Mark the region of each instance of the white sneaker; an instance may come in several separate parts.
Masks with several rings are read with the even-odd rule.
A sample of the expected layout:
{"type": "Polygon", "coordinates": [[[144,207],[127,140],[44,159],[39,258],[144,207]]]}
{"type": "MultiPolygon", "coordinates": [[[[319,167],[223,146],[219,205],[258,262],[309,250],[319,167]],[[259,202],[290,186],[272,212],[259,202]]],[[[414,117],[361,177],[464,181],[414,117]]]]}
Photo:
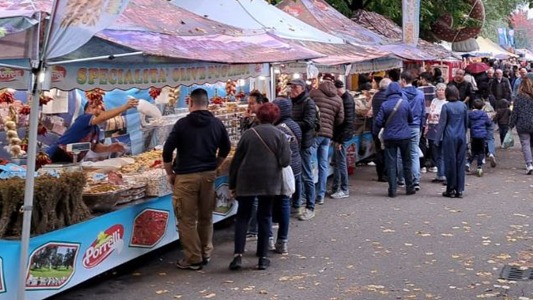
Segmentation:
{"type": "Polygon", "coordinates": [[[311,219],[315,216],[315,212],[314,211],[309,209],[305,209],[305,211],[300,215],[298,219],[302,221],[310,220],[311,219]]]}
{"type": "Polygon", "coordinates": [[[268,248],[268,250],[272,251],[276,250],[274,239],[273,237],[269,237],[268,248]]]}
{"type": "Polygon", "coordinates": [[[526,169],[527,170],[526,174],[529,175],[531,175],[533,172],[533,164],[529,164],[526,169]]]}
{"type": "Polygon", "coordinates": [[[427,173],[427,168],[426,167],[422,167],[420,171],[422,173],[427,173]]]}
{"type": "Polygon", "coordinates": [[[430,167],[428,171],[432,173],[437,173],[438,172],[438,168],[436,167],[430,167]]]}
{"type": "Polygon", "coordinates": [[[346,191],[339,190],[339,191],[331,195],[331,198],[336,199],[347,198],[349,197],[349,193],[350,192],[346,191]]]}

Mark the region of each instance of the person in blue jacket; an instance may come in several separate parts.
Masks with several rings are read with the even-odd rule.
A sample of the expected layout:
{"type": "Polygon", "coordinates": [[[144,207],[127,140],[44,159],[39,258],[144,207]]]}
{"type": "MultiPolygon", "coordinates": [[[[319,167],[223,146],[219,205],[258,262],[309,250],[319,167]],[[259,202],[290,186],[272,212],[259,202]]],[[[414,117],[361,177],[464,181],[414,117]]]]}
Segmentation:
{"type": "Polygon", "coordinates": [[[483,174],[483,170],[482,168],[485,155],[485,145],[489,132],[492,127],[492,122],[485,111],[482,110],[484,103],[482,99],[475,99],[473,103],[474,109],[468,113],[471,147],[471,154],[466,165],[466,172],[470,172],[470,166],[474,160],[477,160],[477,169],[476,173],[480,178],[483,174]]]}
{"type": "Polygon", "coordinates": [[[408,70],[401,73],[402,90],[404,98],[408,100],[412,113],[412,121],[409,122],[409,126],[411,134],[410,137],[410,143],[409,147],[411,163],[411,171],[413,178],[415,190],[420,190],[420,177],[421,177],[419,149],[420,136],[422,125],[425,124],[425,98],[423,92],[421,91],[412,84],[415,77],[412,72],[413,71],[408,70]]]}
{"type": "Polygon", "coordinates": [[[445,175],[447,179],[446,191],[441,194],[445,197],[452,197],[462,198],[465,185],[466,138],[466,130],[468,127],[468,110],[466,104],[459,100],[459,90],[454,86],[447,86],[445,93],[448,103],[444,104],[441,111],[437,134],[437,138],[443,150],[443,155],[445,170],[445,175]]]}
{"type": "Polygon", "coordinates": [[[411,161],[409,149],[411,133],[409,125],[413,120],[413,115],[409,104],[407,100],[403,98],[401,86],[396,82],[391,82],[386,91],[387,98],[380,108],[375,119],[374,135],[378,135],[379,131],[384,127],[383,136],[385,147],[384,153],[385,157],[385,169],[387,170],[388,184],[389,182],[388,196],[392,198],[396,197],[397,180],[396,176],[398,163],[398,148],[403,162],[403,170],[406,182],[406,195],[416,194],[414,186],[413,177],[411,171],[411,161]],[[399,101],[403,101],[397,107],[396,112],[392,113],[399,101]],[[390,121],[386,122],[390,117],[390,121]]]}

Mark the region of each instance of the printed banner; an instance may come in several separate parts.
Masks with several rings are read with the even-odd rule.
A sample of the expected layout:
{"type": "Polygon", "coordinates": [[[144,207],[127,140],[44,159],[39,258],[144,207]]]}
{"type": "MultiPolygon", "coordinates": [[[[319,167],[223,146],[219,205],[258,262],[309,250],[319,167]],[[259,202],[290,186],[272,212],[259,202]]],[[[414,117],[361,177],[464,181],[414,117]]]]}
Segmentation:
{"type": "Polygon", "coordinates": [[[66,90],[76,89],[87,90],[98,88],[106,90],[138,88],[143,89],[168,86],[173,87],[184,85],[224,82],[230,79],[234,80],[269,75],[268,64],[245,64],[237,65],[219,64],[200,63],[196,64],[152,64],[138,67],[125,64],[91,64],[91,68],[84,64],[77,64],[57,65],[47,69],[51,71],[51,87],[66,90]]]}
{"type": "Polygon", "coordinates": [[[420,8],[420,0],[402,0],[402,13],[403,17],[402,21],[403,35],[403,42],[406,44],[416,46],[418,42],[419,34],[420,8]]]}
{"type": "Polygon", "coordinates": [[[48,59],[62,56],[74,51],[86,43],[95,34],[111,25],[120,15],[124,10],[128,4],[129,0],[57,0],[54,3],[56,6],[55,16],[52,16],[53,22],[50,38],[46,53],[48,59]]]}
{"type": "Polygon", "coordinates": [[[0,88],[10,88],[18,90],[27,90],[30,88],[31,72],[28,70],[19,69],[8,67],[2,66],[2,64],[10,65],[15,66],[29,66],[29,60],[0,60],[0,88]]]}

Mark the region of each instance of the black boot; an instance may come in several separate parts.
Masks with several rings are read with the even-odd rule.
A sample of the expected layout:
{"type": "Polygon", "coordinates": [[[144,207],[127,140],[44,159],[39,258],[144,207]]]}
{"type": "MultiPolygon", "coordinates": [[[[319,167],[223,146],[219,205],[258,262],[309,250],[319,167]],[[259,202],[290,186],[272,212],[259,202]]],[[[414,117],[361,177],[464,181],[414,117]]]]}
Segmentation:
{"type": "Polygon", "coordinates": [[[258,264],[257,269],[260,270],[266,270],[270,265],[270,260],[268,258],[264,257],[260,257],[258,261],[258,264]]]}
{"type": "Polygon", "coordinates": [[[229,266],[229,269],[234,271],[236,270],[240,270],[242,267],[242,256],[240,255],[236,255],[232,261],[229,266]]]}

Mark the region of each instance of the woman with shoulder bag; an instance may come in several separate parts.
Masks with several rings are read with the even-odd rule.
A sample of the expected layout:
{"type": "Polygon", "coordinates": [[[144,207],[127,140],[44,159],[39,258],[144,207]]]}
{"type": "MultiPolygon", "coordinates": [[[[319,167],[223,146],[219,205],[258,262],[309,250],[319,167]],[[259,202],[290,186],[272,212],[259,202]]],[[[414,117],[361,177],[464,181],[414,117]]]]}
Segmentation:
{"type": "Polygon", "coordinates": [[[275,197],[283,194],[282,168],[289,166],[291,158],[290,147],[286,135],[272,124],[279,118],[279,108],[271,103],[266,103],[257,111],[257,118],[260,124],[244,132],[239,142],[229,170],[229,188],[234,191],[239,204],[235,227],[235,242],[234,257],[229,267],[232,270],[239,270],[242,266],[242,256],[244,252],[246,240],[246,233],[251,213],[254,197],[258,198],[257,220],[258,226],[257,256],[259,257],[257,268],[261,270],[267,269],[270,264],[267,255],[273,205],[275,197]]]}

